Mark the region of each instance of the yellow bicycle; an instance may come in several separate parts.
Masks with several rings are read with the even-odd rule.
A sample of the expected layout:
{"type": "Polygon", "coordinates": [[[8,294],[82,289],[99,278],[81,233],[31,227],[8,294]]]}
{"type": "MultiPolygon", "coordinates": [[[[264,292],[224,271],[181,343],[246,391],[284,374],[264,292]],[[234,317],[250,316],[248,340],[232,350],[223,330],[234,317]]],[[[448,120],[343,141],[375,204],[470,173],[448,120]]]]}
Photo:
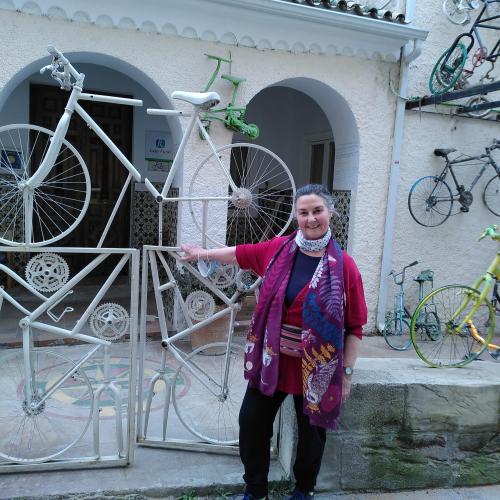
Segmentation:
{"type": "MultiPolygon", "coordinates": [[[[499,307],[500,299],[498,292],[498,282],[500,278],[500,252],[498,252],[486,271],[471,287],[462,285],[447,285],[434,290],[427,295],[418,305],[412,317],[410,328],[410,335],[412,343],[419,357],[426,363],[432,367],[458,367],[463,366],[475,359],[487,349],[494,359],[498,359],[500,354],[500,342],[493,341],[496,315],[500,313],[499,307]],[[424,330],[417,328],[417,321],[420,314],[431,302],[439,319],[439,330],[432,335],[428,335],[424,330]],[[488,298],[493,289],[492,299],[488,298]]],[[[495,240],[500,242],[500,233],[497,226],[493,225],[485,229],[480,240],[488,236],[495,240]]]]}

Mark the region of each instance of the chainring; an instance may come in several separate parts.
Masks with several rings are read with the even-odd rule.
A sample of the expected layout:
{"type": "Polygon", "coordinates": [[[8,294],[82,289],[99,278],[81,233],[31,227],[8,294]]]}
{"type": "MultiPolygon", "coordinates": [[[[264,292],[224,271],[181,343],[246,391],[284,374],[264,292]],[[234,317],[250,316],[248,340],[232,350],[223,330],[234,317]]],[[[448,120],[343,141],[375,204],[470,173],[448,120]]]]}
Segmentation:
{"type": "Polygon", "coordinates": [[[256,274],[249,270],[242,270],[240,269],[235,277],[235,281],[238,291],[244,293],[252,291],[258,278],[256,274]]]}
{"type": "Polygon", "coordinates": [[[472,205],[473,201],[473,196],[471,192],[469,191],[462,191],[460,194],[459,198],[459,202],[462,206],[466,207],[470,207],[472,205]]]}
{"type": "Polygon", "coordinates": [[[31,258],[26,265],[25,274],[27,282],[36,290],[43,293],[48,293],[57,291],[68,281],[69,275],[69,267],[64,258],[57,254],[53,253],[40,253],[31,258]]]}
{"type": "Polygon", "coordinates": [[[201,290],[191,292],[187,297],[185,301],[188,313],[191,319],[197,321],[201,321],[210,317],[214,314],[215,308],[215,302],[212,296],[208,293],[201,290]]]}
{"type": "Polygon", "coordinates": [[[232,285],[235,281],[238,269],[236,265],[229,264],[225,265],[219,264],[215,269],[213,273],[208,277],[209,281],[213,283],[217,288],[221,289],[225,289],[232,285]]]}
{"type": "Polygon", "coordinates": [[[89,319],[90,328],[94,335],[99,338],[110,341],[116,340],[124,336],[127,332],[129,328],[130,320],[127,310],[121,305],[114,303],[104,303],[96,307],[89,319]]]}

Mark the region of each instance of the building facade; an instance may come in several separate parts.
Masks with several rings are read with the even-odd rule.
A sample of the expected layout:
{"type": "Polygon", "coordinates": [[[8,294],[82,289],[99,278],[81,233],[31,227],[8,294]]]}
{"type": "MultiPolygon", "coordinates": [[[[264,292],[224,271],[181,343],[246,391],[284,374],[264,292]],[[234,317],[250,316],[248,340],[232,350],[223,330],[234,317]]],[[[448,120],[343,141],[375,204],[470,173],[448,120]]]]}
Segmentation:
{"type": "MultiPolygon", "coordinates": [[[[188,108],[181,102],[174,102],[170,96],[174,90],[200,91],[204,88],[215,66],[206,53],[232,59],[231,67],[222,70],[247,79],[239,88],[238,101],[247,105],[247,121],[259,124],[260,136],[255,142],[269,148],[286,162],[298,186],[312,181],[325,183],[336,195],[342,218],[340,236],[362,272],[369,309],[368,332],[374,332],[380,325],[390,288],[382,285],[389,270],[415,260],[436,271],[436,283],[460,282],[477,273],[491,257],[493,243],[475,244],[476,235],[494,219],[478,199],[468,214],[457,215],[438,228],[421,227],[412,220],[405,205],[410,185],[420,176],[437,172],[440,161],[431,154],[435,147],[459,147],[474,155],[494,137],[499,123],[494,121],[460,118],[445,113],[402,111],[398,107],[402,71],[408,71],[408,96],[428,93],[425,80],[437,58],[461,27],[449,24],[436,1],[405,2],[396,0],[378,13],[346,2],[346,10],[283,0],[208,0],[119,2],[37,0],[33,1],[1,0],[0,125],[31,122],[53,129],[68,97],[46,74],[40,76],[39,69],[50,62],[46,49],[48,43],[57,46],[85,76],[85,89],[144,100],[144,106],[131,108],[95,105],[92,114],[103,122],[115,141],[142,174],[155,182],[165,181],[166,169],[148,158],[148,138],[157,133],[165,139],[171,155],[178,146],[186,123],[181,118],[147,116],[145,108],[188,108]]],[[[116,196],[115,182],[125,173],[102,145],[95,143],[76,122],[69,135],[90,166],[93,179],[94,221],[106,218],[105,206],[116,196]]],[[[154,243],[156,205],[141,183],[134,183],[119,216],[121,230],[110,233],[109,245],[126,246],[154,243]]],[[[182,204],[165,215],[168,242],[188,242],[196,230],[187,207],[182,204]]],[[[183,159],[183,169],[173,182],[179,193],[187,190],[196,168],[206,155],[206,144],[193,134],[183,159]]],[[[247,139],[215,122],[209,131],[216,145],[222,145],[247,139]]],[[[94,223],[85,223],[66,244],[95,244],[94,223]]],[[[231,99],[232,85],[219,77],[212,87],[226,103],[231,99]]]]}

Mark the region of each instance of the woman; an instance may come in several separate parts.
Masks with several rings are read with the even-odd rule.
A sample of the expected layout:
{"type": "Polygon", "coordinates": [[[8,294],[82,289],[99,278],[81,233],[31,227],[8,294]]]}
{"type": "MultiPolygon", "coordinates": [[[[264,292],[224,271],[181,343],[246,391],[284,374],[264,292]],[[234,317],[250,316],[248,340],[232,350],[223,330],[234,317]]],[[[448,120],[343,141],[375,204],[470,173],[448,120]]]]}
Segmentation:
{"type": "Polygon", "coordinates": [[[209,259],[225,264],[237,264],[244,269],[251,269],[263,278],[258,301],[248,332],[245,353],[245,377],[249,382],[240,412],[240,456],[244,466],[246,489],[243,500],[267,499],[270,455],[270,441],[273,431],[273,422],[281,404],[288,394],[293,395],[298,425],[297,454],[293,469],[297,486],[288,500],[312,499],[326,440],[326,429],[335,429],[341,404],[349,397],[353,371],[367,314],[361,277],[354,262],[331,237],[330,222],[334,214],[334,205],[330,194],[323,186],[312,184],[298,189],[295,199],[295,212],[299,230],[289,236],[279,237],[262,243],[208,250],[183,244],[184,260],[209,259]]]}

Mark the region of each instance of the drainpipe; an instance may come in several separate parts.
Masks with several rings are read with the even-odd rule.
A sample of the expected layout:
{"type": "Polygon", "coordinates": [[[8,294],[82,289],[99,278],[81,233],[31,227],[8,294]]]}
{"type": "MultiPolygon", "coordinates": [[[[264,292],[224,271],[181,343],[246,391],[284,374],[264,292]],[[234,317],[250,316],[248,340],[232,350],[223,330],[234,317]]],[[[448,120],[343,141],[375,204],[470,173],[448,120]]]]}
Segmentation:
{"type": "Polygon", "coordinates": [[[415,7],[415,0],[406,0],[405,11],[405,19],[407,23],[409,23],[413,22],[414,13],[415,7]]]}
{"type": "MultiPolygon", "coordinates": [[[[387,308],[387,278],[391,268],[394,222],[396,209],[397,193],[397,189],[400,173],[400,161],[405,115],[405,99],[398,97],[397,99],[394,130],[394,136],[391,165],[391,170],[389,184],[384,238],[381,267],[379,286],[379,297],[376,322],[379,331],[383,330],[385,322],[385,315],[387,308]]],[[[409,41],[402,49],[400,63],[399,96],[407,97],[409,64],[420,55],[423,43],[419,40],[415,40],[412,45],[409,41]]],[[[413,18],[414,0],[407,0],[407,12],[410,18],[413,18]]]]}

